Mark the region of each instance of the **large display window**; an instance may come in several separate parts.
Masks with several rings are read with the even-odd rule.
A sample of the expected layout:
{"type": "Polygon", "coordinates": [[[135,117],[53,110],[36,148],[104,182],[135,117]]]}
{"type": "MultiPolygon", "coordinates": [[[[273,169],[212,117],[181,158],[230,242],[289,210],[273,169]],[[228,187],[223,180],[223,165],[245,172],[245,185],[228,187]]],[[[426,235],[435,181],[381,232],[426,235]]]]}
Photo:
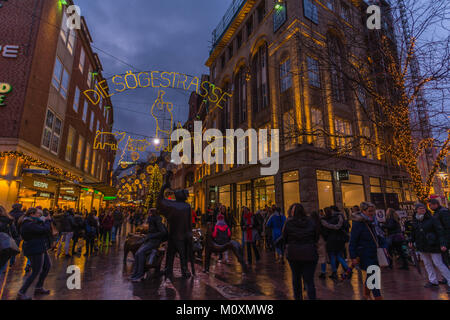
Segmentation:
{"type": "Polygon", "coordinates": [[[271,206],[275,204],[275,195],[274,176],[269,176],[271,177],[266,177],[255,180],[254,183],[255,211],[259,210],[264,209],[266,205],[271,206]]]}
{"type": "Polygon", "coordinates": [[[331,171],[316,170],[317,178],[318,197],[319,201],[319,208],[322,209],[326,207],[334,205],[334,192],[332,175],[331,171]]]}
{"type": "Polygon", "coordinates": [[[363,177],[359,175],[353,175],[349,174],[349,180],[343,181],[341,184],[342,194],[343,200],[343,204],[345,208],[349,208],[356,205],[360,206],[360,203],[366,201],[363,182],[363,177]]]}
{"type": "Polygon", "coordinates": [[[300,203],[299,182],[299,176],[298,171],[292,171],[290,172],[283,173],[282,177],[283,185],[283,198],[284,210],[286,214],[288,214],[288,210],[291,205],[295,203],[300,203]]]}

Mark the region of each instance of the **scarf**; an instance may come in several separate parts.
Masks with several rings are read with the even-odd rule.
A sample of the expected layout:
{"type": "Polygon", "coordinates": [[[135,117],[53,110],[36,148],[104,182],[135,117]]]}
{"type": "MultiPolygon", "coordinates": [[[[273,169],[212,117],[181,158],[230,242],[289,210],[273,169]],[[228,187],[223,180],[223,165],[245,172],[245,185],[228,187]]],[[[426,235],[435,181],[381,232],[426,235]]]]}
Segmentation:
{"type": "Polygon", "coordinates": [[[252,219],[253,213],[249,211],[248,213],[244,215],[244,219],[246,220],[247,227],[246,231],[247,235],[247,239],[248,241],[252,241],[253,228],[248,226],[252,224],[252,219]]]}

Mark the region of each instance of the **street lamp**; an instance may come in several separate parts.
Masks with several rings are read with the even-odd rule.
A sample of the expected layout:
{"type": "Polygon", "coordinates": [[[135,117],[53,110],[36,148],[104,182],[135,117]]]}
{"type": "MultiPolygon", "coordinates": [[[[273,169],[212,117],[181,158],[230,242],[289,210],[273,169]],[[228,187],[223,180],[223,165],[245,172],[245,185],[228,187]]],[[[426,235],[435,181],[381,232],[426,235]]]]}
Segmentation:
{"type": "Polygon", "coordinates": [[[160,139],[159,138],[155,138],[153,141],[155,145],[159,145],[160,143],[160,139]]]}

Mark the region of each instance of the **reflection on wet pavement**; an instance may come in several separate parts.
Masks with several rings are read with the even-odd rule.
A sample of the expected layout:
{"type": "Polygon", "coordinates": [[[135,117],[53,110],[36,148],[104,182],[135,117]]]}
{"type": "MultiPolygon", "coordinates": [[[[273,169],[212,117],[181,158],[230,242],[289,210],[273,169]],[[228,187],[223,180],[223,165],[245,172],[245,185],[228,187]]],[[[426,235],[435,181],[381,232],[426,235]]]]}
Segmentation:
{"type": "MultiPolygon", "coordinates": [[[[52,267],[44,287],[52,291],[50,295],[37,297],[37,299],[52,300],[119,300],[148,299],[165,300],[182,299],[195,300],[208,299],[219,300],[228,299],[233,300],[256,299],[292,299],[291,276],[288,263],[275,263],[273,252],[261,250],[261,260],[250,267],[247,273],[243,274],[241,267],[233,256],[230,263],[217,263],[218,257],[213,256],[209,275],[203,273],[201,264],[196,264],[197,275],[189,279],[182,279],[178,259],[175,260],[173,282],[167,281],[162,277],[154,277],[139,283],[133,283],[128,280],[132,267],[131,254],[126,265],[122,264],[124,235],[121,240],[92,257],[76,256],[69,258],[61,257],[57,258],[55,253],[51,253],[52,267]],[[81,289],[68,290],[66,282],[69,276],[66,272],[68,265],[77,265],[81,271],[81,289]]],[[[446,292],[446,286],[441,286],[435,290],[422,288],[427,279],[412,267],[409,271],[387,269],[382,271],[382,291],[385,299],[449,300],[449,296],[446,292]]],[[[316,270],[316,285],[318,298],[322,300],[362,300],[362,274],[355,271],[351,280],[336,282],[330,279],[317,279],[318,273],[316,270]]],[[[19,255],[13,268],[8,268],[6,275],[0,276],[0,299],[15,299],[24,277],[25,259],[19,255]]],[[[32,293],[33,286],[28,293],[32,293]]]]}

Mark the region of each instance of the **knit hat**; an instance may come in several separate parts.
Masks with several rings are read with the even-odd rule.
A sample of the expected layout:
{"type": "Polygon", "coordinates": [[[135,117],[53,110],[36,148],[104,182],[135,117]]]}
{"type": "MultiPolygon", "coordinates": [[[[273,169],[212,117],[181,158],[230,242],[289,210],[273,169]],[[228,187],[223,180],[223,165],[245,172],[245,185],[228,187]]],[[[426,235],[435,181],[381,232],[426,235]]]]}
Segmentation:
{"type": "Polygon", "coordinates": [[[422,208],[426,209],[425,205],[421,203],[416,203],[415,206],[415,210],[416,210],[421,207],[422,208]]]}

